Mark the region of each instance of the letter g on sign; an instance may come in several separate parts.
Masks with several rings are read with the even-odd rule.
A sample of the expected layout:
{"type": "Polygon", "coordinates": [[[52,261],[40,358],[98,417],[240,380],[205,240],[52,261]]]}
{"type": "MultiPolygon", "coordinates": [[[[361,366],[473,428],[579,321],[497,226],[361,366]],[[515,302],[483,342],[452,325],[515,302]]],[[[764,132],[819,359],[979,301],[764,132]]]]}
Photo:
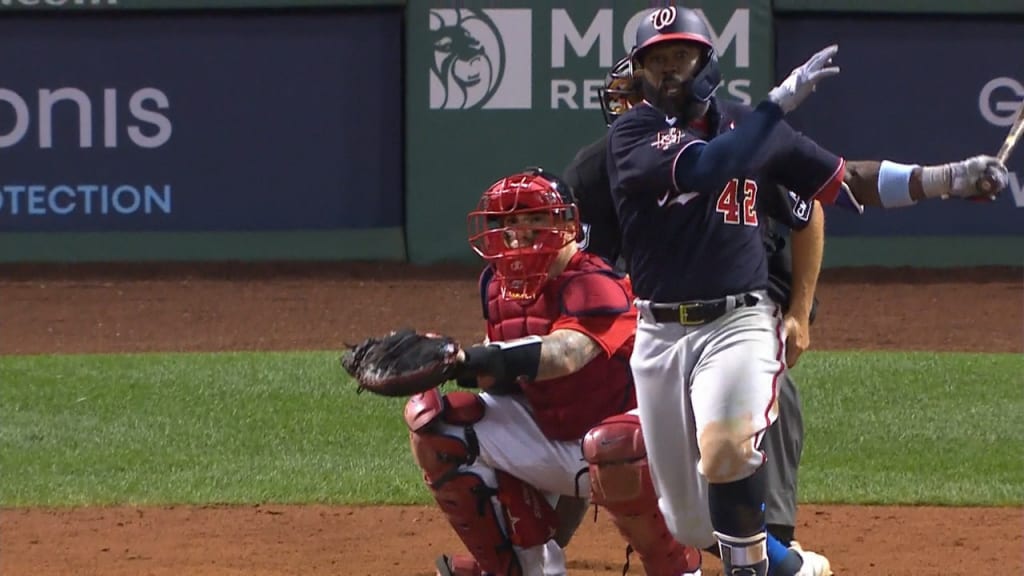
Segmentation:
{"type": "Polygon", "coordinates": [[[986,121],[995,126],[1002,127],[1010,127],[1014,122],[1018,108],[1024,104],[1024,84],[1014,78],[1004,76],[994,78],[986,83],[982,88],[979,94],[978,101],[979,112],[986,121]]]}
{"type": "Polygon", "coordinates": [[[660,30],[672,24],[675,20],[677,16],[677,11],[675,6],[655,10],[650,17],[653,25],[656,30],[660,30]]]}

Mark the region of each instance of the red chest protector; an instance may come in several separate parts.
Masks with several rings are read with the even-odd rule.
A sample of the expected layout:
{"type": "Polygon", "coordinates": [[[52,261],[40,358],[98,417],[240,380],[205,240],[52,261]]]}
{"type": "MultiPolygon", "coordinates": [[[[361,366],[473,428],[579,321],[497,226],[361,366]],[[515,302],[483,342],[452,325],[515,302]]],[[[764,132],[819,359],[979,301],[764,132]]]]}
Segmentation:
{"type": "MultiPolygon", "coordinates": [[[[628,280],[615,272],[599,257],[581,252],[573,257],[565,271],[557,277],[549,279],[536,299],[525,304],[501,299],[498,281],[494,281],[490,267],[481,275],[481,291],[487,324],[487,333],[490,341],[505,341],[532,335],[541,336],[549,334],[556,320],[566,317],[609,316],[626,315],[631,323],[635,323],[635,310],[632,306],[633,297],[628,280]]],[[[607,417],[625,412],[635,407],[635,396],[629,362],[634,340],[631,336],[610,358],[601,354],[575,373],[564,377],[536,382],[524,382],[521,386],[534,412],[534,418],[542,431],[550,440],[579,440],[594,426],[607,417]]]]}

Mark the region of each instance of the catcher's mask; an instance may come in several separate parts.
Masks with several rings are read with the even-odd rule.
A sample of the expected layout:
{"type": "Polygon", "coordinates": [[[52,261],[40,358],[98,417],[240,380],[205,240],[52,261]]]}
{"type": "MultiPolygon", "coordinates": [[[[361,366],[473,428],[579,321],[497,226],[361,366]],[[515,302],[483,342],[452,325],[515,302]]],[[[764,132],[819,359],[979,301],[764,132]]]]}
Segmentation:
{"type": "Polygon", "coordinates": [[[632,58],[628,54],[616,63],[606,75],[604,87],[599,90],[600,102],[606,125],[610,126],[615,120],[642,99],[639,89],[639,82],[634,75],[632,58]]]}
{"type": "Polygon", "coordinates": [[[635,45],[631,52],[632,64],[635,70],[641,69],[646,51],[656,45],[666,42],[686,42],[698,45],[701,49],[700,61],[689,78],[680,78],[683,84],[679,99],[666,102],[660,87],[665,80],[654,86],[646,77],[641,82],[640,88],[645,99],[653,105],[674,115],[685,116],[699,105],[709,100],[722,81],[718,60],[710,32],[702,17],[694,10],[670,6],[665,8],[655,9],[642,19],[636,33],[635,45]]]}
{"type": "Polygon", "coordinates": [[[550,266],[563,248],[581,238],[577,210],[570,188],[555,176],[537,168],[530,168],[525,171],[508,176],[496,182],[484,192],[476,209],[468,214],[469,241],[473,250],[493,266],[504,299],[526,301],[535,299],[548,277],[550,266]]]}

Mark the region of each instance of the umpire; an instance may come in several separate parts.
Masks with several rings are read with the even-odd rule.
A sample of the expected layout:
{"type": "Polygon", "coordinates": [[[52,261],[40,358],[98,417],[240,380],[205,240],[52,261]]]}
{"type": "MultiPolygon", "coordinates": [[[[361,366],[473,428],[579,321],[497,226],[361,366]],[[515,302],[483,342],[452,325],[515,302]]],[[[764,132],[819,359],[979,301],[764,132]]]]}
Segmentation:
{"type": "MultiPolygon", "coordinates": [[[[797,472],[802,451],[804,434],[801,403],[797,389],[787,368],[779,379],[779,418],[766,434],[763,447],[767,454],[766,467],[768,486],[766,509],[767,530],[787,547],[794,538],[797,502],[797,472]]],[[[607,168],[607,131],[601,137],[581,148],[560,176],[572,187],[577,200],[584,232],[581,247],[585,250],[603,257],[620,270],[627,272],[628,255],[621,254],[621,240],[618,221],[610,190],[607,168]]],[[[787,311],[792,292],[793,266],[790,251],[785,249],[787,240],[776,231],[771,220],[765,219],[767,225],[762,226],[769,262],[770,296],[787,311]]],[[[633,84],[630,61],[628,56],[615,64],[607,76],[600,100],[606,124],[610,126],[617,117],[641,100],[633,84]]],[[[810,311],[810,322],[814,321],[817,305],[815,298],[810,311]]],[[[785,190],[777,190],[782,197],[789,197],[785,190]]]]}

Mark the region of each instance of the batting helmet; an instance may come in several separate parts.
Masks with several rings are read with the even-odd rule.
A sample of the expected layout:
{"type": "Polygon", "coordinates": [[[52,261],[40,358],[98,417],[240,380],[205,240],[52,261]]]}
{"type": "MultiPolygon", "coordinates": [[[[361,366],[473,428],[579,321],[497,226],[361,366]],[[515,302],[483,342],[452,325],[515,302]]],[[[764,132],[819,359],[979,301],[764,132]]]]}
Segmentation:
{"type": "Polygon", "coordinates": [[[693,10],[670,6],[665,8],[655,9],[646,17],[642,19],[637,29],[635,44],[632,52],[633,66],[639,66],[646,49],[663,42],[674,41],[686,41],[696,43],[704,47],[700,67],[696,70],[690,83],[689,95],[701,102],[706,102],[722,82],[717,55],[713,45],[711,34],[703,18],[693,10]]]}
{"type": "Polygon", "coordinates": [[[579,239],[581,232],[576,205],[570,187],[554,175],[537,168],[528,169],[505,177],[492,184],[482,195],[475,210],[468,214],[469,242],[474,251],[494,267],[495,277],[500,283],[502,297],[513,300],[531,300],[535,298],[548,278],[550,267],[561,250],[579,239]]]}

